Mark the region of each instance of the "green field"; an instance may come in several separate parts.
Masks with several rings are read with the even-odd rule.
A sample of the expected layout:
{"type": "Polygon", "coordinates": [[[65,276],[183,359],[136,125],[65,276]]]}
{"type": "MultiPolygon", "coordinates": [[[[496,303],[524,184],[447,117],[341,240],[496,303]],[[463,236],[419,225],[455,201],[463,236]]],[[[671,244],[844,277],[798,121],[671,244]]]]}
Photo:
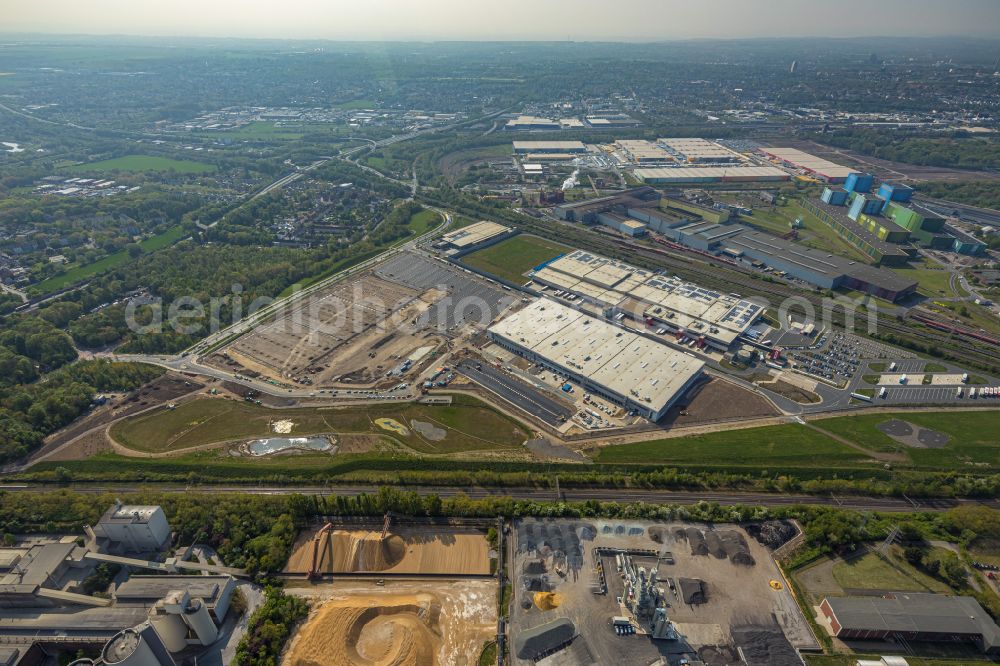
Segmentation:
{"type": "Polygon", "coordinates": [[[524,273],[541,264],[571,250],[568,246],[534,236],[522,234],[466,256],[461,260],[470,266],[518,284],[525,282],[524,273]]]}
{"type": "Polygon", "coordinates": [[[969,412],[924,412],[885,414],[866,414],[813,421],[813,425],[873,451],[901,451],[907,454],[915,466],[945,469],[965,469],[971,464],[985,464],[991,466],[1000,466],[1000,411],[973,411],[969,412]],[[875,426],[894,418],[904,420],[915,425],[936,430],[951,435],[951,440],[943,449],[908,448],[879,431],[875,426]]]}
{"type": "MultiPolygon", "coordinates": [[[[85,265],[73,267],[60,274],[47,279],[29,288],[32,293],[46,294],[58,291],[93,277],[116,267],[129,259],[128,252],[122,250],[85,265]]],[[[147,253],[162,249],[171,245],[184,238],[187,234],[183,226],[178,225],[162,233],[144,240],[139,243],[143,251],[147,253]]]]}
{"type": "Polygon", "coordinates": [[[410,218],[408,225],[411,237],[419,236],[429,231],[441,222],[441,215],[434,211],[429,209],[425,209],[410,218]]]}
{"type": "Polygon", "coordinates": [[[782,235],[790,231],[792,222],[797,218],[803,220],[804,230],[800,242],[804,245],[868,263],[872,260],[837,235],[835,231],[803,208],[794,198],[783,206],[778,206],[772,209],[754,209],[753,216],[745,220],[750,224],[775,234],[782,235]]]}
{"type": "Polygon", "coordinates": [[[868,553],[858,558],[838,563],[833,567],[833,575],[838,584],[844,589],[909,591],[914,592],[934,592],[946,593],[951,592],[947,585],[918,571],[903,559],[890,554],[888,562],[875,553],[868,553]]]}
{"type": "Polygon", "coordinates": [[[855,466],[863,464],[867,459],[864,454],[806,426],[791,423],[791,425],[771,426],[649,441],[601,448],[595,459],[600,463],[611,463],[680,465],[693,464],[763,467],[774,465],[807,467],[815,465],[818,458],[832,466],[855,466]]]}
{"type": "Polygon", "coordinates": [[[918,291],[928,296],[933,297],[941,296],[950,298],[963,295],[951,288],[950,281],[951,274],[945,269],[937,269],[925,267],[914,267],[912,268],[892,268],[894,272],[902,277],[918,282],[918,291]]]}
{"type": "Polygon", "coordinates": [[[111,430],[112,437],[121,444],[134,450],[155,453],[174,451],[275,434],[271,424],[279,420],[293,421],[291,437],[323,433],[354,433],[390,436],[414,451],[430,454],[454,453],[476,450],[510,449],[518,447],[531,435],[523,426],[472,398],[455,396],[453,405],[437,406],[408,403],[397,405],[372,405],[361,408],[317,408],[271,409],[236,400],[220,398],[201,398],[181,404],[174,410],[163,408],[116,423],[111,430]],[[373,422],[379,418],[392,418],[408,426],[414,420],[430,423],[448,432],[442,441],[431,441],[412,431],[406,437],[383,429],[373,422]]]}
{"type": "Polygon", "coordinates": [[[78,164],[67,168],[66,170],[75,173],[105,172],[114,171],[139,172],[162,171],[174,171],[180,173],[207,173],[217,170],[214,165],[194,161],[173,159],[154,156],[138,155],[130,155],[117,158],[84,164],[78,164]]]}
{"type": "Polygon", "coordinates": [[[304,135],[304,127],[298,124],[291,126],[286,125],[278,126],[274,122],[264,121],[256,121],[236,129],[220,131],[205,131],[197,132],[197,136],[210,137],[223,137],[230,140],[258,140],[262,141],[277,140],[294,140],[301,139],[304,135]]]}
{"type": "Polygon", "coordinates": [[[812,421],[809,427],[793,424],[745,429],[603,447],[596,453],[595,462],[609,464],[696,465],[769,468],[773,466],[815,468],[820,457],[826,466],[847,468],[868,466],[871,460],[864,452],[840,442],[815,428],[848,441],[871,452],[904,452],[915,467],[938,469],[969,469],[970,465],[1000,466],[1000,411],[922,412],[891,414],[864,414],[812,421]],[[935,429],[951,435],[951,441],[943,449],[926,449],[905,447],[879,431],[876,425],[896,417],[919,426],[935,429]]]}
{"type": "Polygon", "coordinates": [[[349,101],[335,104],[333,106],[339,109],[346,110],[355,110],[374,109],[377,105],[373,100],[367,99],[357,99],[349,101]]]}

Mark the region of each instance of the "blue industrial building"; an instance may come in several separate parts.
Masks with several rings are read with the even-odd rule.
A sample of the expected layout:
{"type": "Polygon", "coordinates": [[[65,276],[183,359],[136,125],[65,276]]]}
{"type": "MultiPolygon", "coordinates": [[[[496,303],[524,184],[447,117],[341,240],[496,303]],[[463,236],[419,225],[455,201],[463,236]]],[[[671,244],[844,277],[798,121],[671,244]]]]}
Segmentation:
{"type": "Polygon", "coordinates": [[[833,205],[842,206],[847,202],[848,194],[848,190],[844,189],[833,190],[833,189],[826,187],[823,191],[820,199],[824,202],[833,205]]]}
{"type": "Polygon", "coordinates": [[[857,221],[861,214],[872,215],[879,215],[884,205],[883,201],[875,197],[871,197],[863,194],[856,194],[853,199],[847,216],[852,220],[857,221]]]}
{"type": "Polygon", "coordinates": [[[907,202],[911,200],[913,195],[914,190],[909,186],[887,182],[883,182],[880,186],[877,195],[886,201],[907,202]]]}
{"type": "Polygon", "coordinates": [[[980,256],[986,252],[987,246],[985,242],[965,232],[950,226],[945,227],[948,234],[954,237],[952,250],[957,253],[970,256],[980,256]]]}
{"type": "Polygon", "coordinates": [[[861,194],[870,192],[874,183],[874,178],[872,174],[851,173],[847,178],[844,185],[844,189],[848,192],[855,192],[861,194]]]}

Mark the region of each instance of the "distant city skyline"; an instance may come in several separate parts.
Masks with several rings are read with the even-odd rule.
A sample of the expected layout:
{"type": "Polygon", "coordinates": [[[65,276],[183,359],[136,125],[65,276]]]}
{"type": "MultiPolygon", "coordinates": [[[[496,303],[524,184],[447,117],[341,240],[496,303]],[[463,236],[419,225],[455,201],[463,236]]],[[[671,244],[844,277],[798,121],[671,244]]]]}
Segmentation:
{"type": "Polygon", "coordinates": [[[67,0],[38,0],[8,3],[0,31],[7,33],[32,33],[358,40],[522,40],[647,41],[714,38],[928,36],[1000,37],[1000,0],[842,0],[832,3],[809,3],[799,0],[620,0],[611,4],[605,0],[515,0],[486,4],[468,0],[371,0],[347,2],[343,0],[286,0],[279,4],[228,0],[173,0],[169,3],[146,0],[91,0],[85,3],[67,0]]]}

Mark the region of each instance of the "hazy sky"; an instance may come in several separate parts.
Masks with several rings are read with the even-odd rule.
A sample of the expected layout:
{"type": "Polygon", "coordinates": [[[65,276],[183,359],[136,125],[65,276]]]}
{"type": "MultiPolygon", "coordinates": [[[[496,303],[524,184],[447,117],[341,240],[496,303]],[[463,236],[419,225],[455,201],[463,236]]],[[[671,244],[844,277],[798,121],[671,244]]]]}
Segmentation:
{"type": "Polygon", "coordinates": [[[351,40],[428,40],[526,39],[640,41],[698,38],[823,36],[928,35],[1000,36],[1000,0],[489,0],[245,0],[0,0],[0,32],[23,32],[346,39],[351,40]]]}

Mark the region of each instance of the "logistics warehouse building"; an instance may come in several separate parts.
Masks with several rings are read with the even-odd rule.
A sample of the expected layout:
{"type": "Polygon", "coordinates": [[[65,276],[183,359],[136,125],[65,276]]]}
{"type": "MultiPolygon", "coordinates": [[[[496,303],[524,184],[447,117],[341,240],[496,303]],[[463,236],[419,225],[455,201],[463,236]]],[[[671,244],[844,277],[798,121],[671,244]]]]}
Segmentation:
{"type": "Polygon", "coordinates": [[[699,166],[652,168],[641,168],[633,170],[633,175],[644,183],[653,185],[668,184],[686,184],[726,182],[777,182],[791,180],[790,174],[778,168],[769,166],[738,166],[699,166]]]}
{"type": "Polygon", "coordinates": [[[598,307],[610,317],[627,316],[676,335],[681,340],[726,351],[764,312],[761,305],[686,282],[671,276],[662,275],[612,259],[577,249],[542,266],[531,274],[532,279],[545,290],[551,289],[573,295],[598,307]]]}
{"type": "Polygon", "coordinates": [[[521,310],[503,319],[488,329],[488,335],[498,345],[569,378],[587,390],[654,421],[660,419],[669,409],[701,376],[704,363],[693,356],[613,325],[597,317],[583,313],[551,300],[540,298],[521,310]]]}
{"type": "Polygon", "coordinates": [[[772,159],[818,177],[829,183],[844,183],[852,173],[857,173],[857,169],[845,167],[794,148],[761,148],[760,151],[772,159]]]}
{"type": "Polygon", "coordinates": [[[509,237],[516,232],[510,228],[490,221],[481,221],[448,233],[442,236],[440,240],[434,245],[438,247],[451,249],[463,253],[490,245],[509,237]]]}
{"type": "Polygon", "coordinates": [[[562,154],[584,154],[588,151],[586,147],[581,141],[513,141],[513,152],[518,155],[555,153],[562,154]]]}

